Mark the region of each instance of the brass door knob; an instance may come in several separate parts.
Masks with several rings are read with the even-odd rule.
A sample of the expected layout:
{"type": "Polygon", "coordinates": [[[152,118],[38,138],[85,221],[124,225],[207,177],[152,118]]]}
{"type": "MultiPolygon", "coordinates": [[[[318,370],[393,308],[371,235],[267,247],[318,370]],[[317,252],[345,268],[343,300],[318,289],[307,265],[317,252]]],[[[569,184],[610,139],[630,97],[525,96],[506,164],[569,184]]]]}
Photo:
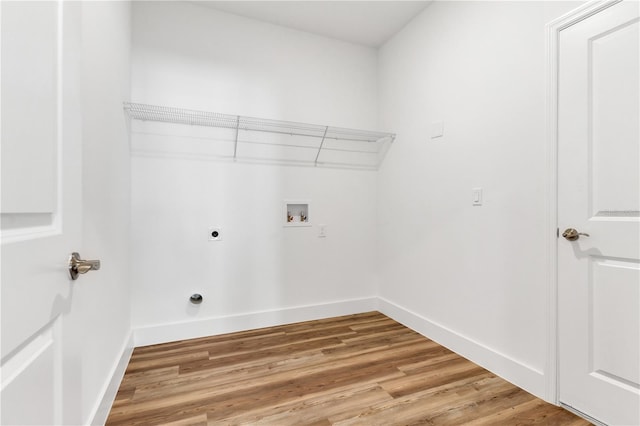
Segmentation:
{"type": "Polygon", "coordinates": [[[579,239],[580,235],[584,236],[589,237],[589,234],[585,233],[581,233],[576,230],[576,229],[572,228],[568,228],[563,232],[562,236],[569,241],[575,241],[579,239]]]}

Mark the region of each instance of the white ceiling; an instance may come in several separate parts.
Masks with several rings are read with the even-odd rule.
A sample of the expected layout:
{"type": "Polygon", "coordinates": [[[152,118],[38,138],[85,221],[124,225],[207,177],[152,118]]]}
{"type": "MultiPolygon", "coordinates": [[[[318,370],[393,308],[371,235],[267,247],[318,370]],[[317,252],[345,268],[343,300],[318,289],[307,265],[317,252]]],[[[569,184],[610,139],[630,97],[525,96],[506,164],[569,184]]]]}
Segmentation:
{"type": "Polygon", "coordinates": [[[370,47],[379,47],[401,29],[431,2],[427,0],[403,1],[308,1],[197,1],[197,3],[226,12],[291,28],[370,47]]]}

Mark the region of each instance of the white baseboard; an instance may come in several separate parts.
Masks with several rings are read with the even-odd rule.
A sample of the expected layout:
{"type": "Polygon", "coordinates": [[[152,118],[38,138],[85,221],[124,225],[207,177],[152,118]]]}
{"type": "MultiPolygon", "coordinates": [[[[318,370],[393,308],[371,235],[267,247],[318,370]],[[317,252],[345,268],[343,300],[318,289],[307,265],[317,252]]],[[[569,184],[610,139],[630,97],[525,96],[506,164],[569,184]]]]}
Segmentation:
{"type": "Polygon", "coordinates": [[[133,332],[130,332],[129,336],[124,345],[121,351],[121,355],[119,359],[115,364],[112,369],[109,382],[105,383],[102,393],[103,397],[97,404],[89,417],[91,425],[99,425],[101,426],[105,424],[114,401],[121,382],[126,370],[134,348],[133,332]]]}
{"type": "Polygon", "coordinates": [[[393,303],[383,298],[378,298],[378,310],[382,313],[434,341],[444,346],[521,388],[542,399],[546,399],[546,383],[544,373],[504,354],[498,352],[468,337],[393,303]]]}
{"type": "Polygon", "coordinates": [[[296,307],[211,318],[184,322],[164,324],[133,328],[135,347],[187,339],[221,334],[280,325],[299,322],[372,311],[378,308],[376,296],[368,298],[347,300],[315,305],[300,306],[296,307]]]}

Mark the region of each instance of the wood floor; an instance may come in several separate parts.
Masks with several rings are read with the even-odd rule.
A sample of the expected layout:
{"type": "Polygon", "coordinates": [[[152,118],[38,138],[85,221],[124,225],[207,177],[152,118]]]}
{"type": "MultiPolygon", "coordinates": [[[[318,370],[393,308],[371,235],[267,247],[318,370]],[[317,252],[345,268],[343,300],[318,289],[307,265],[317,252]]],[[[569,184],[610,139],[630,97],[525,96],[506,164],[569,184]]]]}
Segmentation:
{"type": "Polygon", "coordinates": [[[546,403],[441,346],[377,312],[367,313],[137,348],[134,352],[107,421],[107,425],[166,424],[176,425],[239,424],[292,425],[404,425],[415,424],[438,425],[590,425],[586,421],[560,408],[546,403]]]}

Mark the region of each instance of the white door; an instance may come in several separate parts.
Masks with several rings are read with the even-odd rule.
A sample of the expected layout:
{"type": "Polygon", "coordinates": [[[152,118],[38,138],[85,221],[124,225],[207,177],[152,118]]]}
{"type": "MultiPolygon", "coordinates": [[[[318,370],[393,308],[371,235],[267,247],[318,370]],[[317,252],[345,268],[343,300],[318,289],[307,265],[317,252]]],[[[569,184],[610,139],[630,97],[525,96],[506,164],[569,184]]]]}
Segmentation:
{"type": "Polygon", "coordinates": [[[559,38],[558,111],[558,247],[559,401],[603,423],[614,425],[640,425],[640,86],[639,2],[623,0],[561,31],[559,38]],[[585,234],[572,241],[562,235],[569,227],[585,234]]]}
{"type": "Polygon", "coordinates": [[[80,29],[79,8],[71,2],[0,2],[1,30],[1,220],[2,233],[1,258],[1,403],[0,424],[61,424],[64,418],[62,410],[65,400],[65,361],[63,315],[70,309],[74,287],[78,282],[69,280],[67,268],[69,253],[80,250],[81,208],[80,200],[81,122],[78,87],[78,60],[80,29]]]}

